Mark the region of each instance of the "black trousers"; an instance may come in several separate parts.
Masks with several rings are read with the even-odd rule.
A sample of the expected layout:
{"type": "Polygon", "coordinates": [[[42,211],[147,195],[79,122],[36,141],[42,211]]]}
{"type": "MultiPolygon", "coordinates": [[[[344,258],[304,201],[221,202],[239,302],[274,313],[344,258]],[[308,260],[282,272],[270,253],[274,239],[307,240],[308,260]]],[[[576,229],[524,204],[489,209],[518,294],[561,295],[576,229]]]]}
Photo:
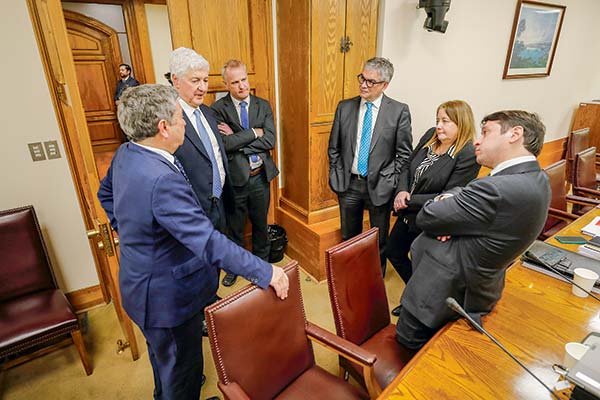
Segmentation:
{"type": "Polygon", "coordinates": [[[268,225],[267,218],[270,201],[270,187],[263,170],[262,172],[254,176],[250,176],[247,184],[243,186],[233,187],[233,208],[229,213],[228,220],[231,239],[240,246],[244,248],[244,229],[247,217],[249,217],[252,227],[252,253],[263,260],[268,261],[270,250],[270,243],[268,237],[268,225]]]}
{"type": "Polygon", "coordinates": [[[412,274],[412,264],[409,258],[410,247],[412,243],[420,233],[411,229],[400,216],[396,221],[388,239],[387,245],[385,250],[385,254],[403,281],[407,284],[412,274]]]}
{"type": "Polygon", "coordinates": [[[202,326],[203,312],[199,312],[193,317],[179,326],[171,328],[146,328],[140,327],[146,339],[155,383],[154,400],[198,400],[200,396],[203,367],[202,338],[202,326]]]}
{"type": "Polygon", "coordinates": [[[399,343],[408,348],[413,350],[417,350],[427,343],[428,340],[435,335],[438,329],[433,329],[423,324],[414,316],[402,307],[400,313],[396,326],[396,339],[399,343]]]}
{"type": "Polygon", "coordinates": [[[388,237],[390,221],[390,207],[388,203],[381,206],[374,206],[369,197],[367,184],[367,180],[363,178],[358,178],[353,174],[347,191],[342,193],[338,193],[338,197],[340,208],[341,228],[342,240],[347,240],[361,233],[363,225],[363,211],[368,208],[371,227],[375,227],[379,228],[379,247],[382,272],[385,275],[386,268],[386,258],[384,252],[388,237]]]}
{"type": "Polygon", "coordinates": [[[204,210],[213,225],[218,231],[224,234],[226,233],[227,225],[226,217],[225,212],[223,198],[214,198],[213,199],[208,210],[204,210]]]}

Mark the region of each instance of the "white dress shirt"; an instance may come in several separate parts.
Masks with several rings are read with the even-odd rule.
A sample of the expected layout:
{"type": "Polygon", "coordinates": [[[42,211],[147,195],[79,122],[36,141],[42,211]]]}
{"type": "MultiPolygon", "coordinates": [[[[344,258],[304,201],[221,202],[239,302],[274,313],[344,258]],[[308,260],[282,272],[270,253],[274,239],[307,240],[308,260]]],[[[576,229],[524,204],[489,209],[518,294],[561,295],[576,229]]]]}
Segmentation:
{"type": "MultiPolygon", "coordinates": [[[[357,128],[357,138],[352,166],[351,171],[352,174],[359,174],[358,169],[358,156],[360,148],[364,118],[366,111],[367,111],[366,100],[361,98],[359,109],[358,121],[357,128]]],[[[372,119],[371,136],[374,129],[376,123],[382,100],[383,94],[381,94],[378,98],[373,101],[372,112],[372,119]]]]}
{"type": "Polygon", "coordinates": [[[523,156],[507,160],[498,164],[496,167],[494,167],[490,173],[490,177],[498,173],[503,170],[513,166],[516,165],[527,162],[534,161],[536,160],[536,157],[532,155],[527,155],[529,156],[523,156]]]}
{"type": "Polygon", "coordinates": [[[174,162],[174,156],[165,150],[145,145],[144,145],[131,141],[131,143],[156,153],[160,155],[169,161],[172,165],[176,166],[174,162]]]}
{"type": "MultiPolygon", "coordinates": [[[[235,97],[231,96],[233,102],[237,112],[238,118],[241,125],[241,108],[240,104],[243,100],[247,103],[246,108],[248,115],[248,124],[249,122],[249,116],[250,102],[251,96],[249,96],[245,99],[241,100],[236,99],[235,97]]],[[[255,169],[261,166],[263,163],[262,159],[259,156],[257,162],[253,162],[250,156],[248,157],[251,170],[252,169],[255,169]]],[[[255,133],[254,128],[250,128],[254,132],[255,138],[259,137],[255,133]]]]}
{"type": "MultiPolygon", "coordinates": [[[[200,112],[201,117],[201,121],[208,134],[213,150],[219,171],[221,181],[221,185],[223,188],[225,181],[225,177],[226,175],[222,157],[219,145],[216,138],[215,134],[209,124],[202,112],[200,112]]],[[[199,130],[196,124],[196,118],[194,113],[197,108],[193,108],[183,100],[180,98],[178,98],[184,112],[190,121],[196,132],[199,136],[199,130]]]]}

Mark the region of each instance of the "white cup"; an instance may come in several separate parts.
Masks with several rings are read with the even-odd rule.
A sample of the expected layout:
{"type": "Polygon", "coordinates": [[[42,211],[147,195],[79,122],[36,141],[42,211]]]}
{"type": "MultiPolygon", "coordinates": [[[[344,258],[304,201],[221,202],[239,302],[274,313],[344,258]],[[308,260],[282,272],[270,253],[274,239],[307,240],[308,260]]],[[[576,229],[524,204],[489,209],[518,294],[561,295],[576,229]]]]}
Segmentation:
{"type": "MultiPolygon", "coordinates": [[[[599,275],[593,271],[583,268],[575,268],[574,273],[574,282],[589,292],[592,288],[599,277],[599,275]]],[[[574,284],[572,287],[572,293],[577,296],[583,298],[588,297],[588,293],[585,292],[576,286],[574,284]]]]}
{"type": "Polygon", "coordinates": [[[570,342],[565,345],[565,353],[563,362],[563,366],[567,368],[567,369],[571,369],[583,356],[589,348],[588,346],[578,342],[570,342]]]}

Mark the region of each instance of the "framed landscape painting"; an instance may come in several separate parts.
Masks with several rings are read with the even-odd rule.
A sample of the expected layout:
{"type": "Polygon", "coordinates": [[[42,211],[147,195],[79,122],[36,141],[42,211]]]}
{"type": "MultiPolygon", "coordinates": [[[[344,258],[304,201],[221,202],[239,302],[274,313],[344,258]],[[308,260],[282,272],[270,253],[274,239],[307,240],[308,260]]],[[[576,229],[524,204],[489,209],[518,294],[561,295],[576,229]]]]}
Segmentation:
{"type": "Polygon", "coordinates": [[[517,4],[510,42],[504,69],[503,79],[528,78],[549,76],[552,66],[566,7],[564,6],[525,0],[519,0],[517,4]]]}

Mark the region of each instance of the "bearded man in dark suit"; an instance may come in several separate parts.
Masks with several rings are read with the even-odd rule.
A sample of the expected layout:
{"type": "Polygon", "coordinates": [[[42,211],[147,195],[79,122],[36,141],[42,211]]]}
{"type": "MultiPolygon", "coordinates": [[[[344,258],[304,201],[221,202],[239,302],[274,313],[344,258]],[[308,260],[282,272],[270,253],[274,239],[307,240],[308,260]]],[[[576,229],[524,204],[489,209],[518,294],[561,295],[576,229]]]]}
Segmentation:
{"type": "Polygon", "coordinates": [[[445,324],[458,316],[445,303],[446,297],[453,297],[466,311],[477,319],[491,311],[502,295],[506,269],[536,238],[544,225],[551,196],[548,178],[536,160],[544,142],[545,128],[537,115],[522,111],[501,111],[486,116],[482,122],[482,134],[474,143],[477,162],[492,169],[490,175],[473,181],[463,188],[452,189],[427,202],[418,215],[416,222],[423,232],[412,244],[413,274],[402,295],[400,313],[396,328],[397,340],[410,349],[419,349],[445,324]]]}

